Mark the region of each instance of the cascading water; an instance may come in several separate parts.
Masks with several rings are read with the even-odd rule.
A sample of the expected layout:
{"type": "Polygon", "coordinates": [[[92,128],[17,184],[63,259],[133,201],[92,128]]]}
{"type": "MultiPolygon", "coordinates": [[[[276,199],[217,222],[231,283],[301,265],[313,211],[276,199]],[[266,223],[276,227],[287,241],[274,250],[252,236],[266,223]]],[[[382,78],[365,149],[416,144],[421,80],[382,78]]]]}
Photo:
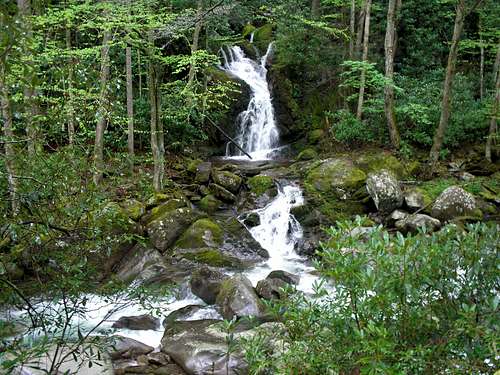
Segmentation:
{"type": "MultiPolygon", "coordinates": [[[[228,47],[227,50],[221,49],[224,62],[223,69],[248,84],[251,90],[251,96],[249,104],[246,110],[239,114],[237,119],[238,125],[238,132],[236,140],[240,146],[256,160],[263,160],[270,159],[276,151],[279,139],[279,133],[274,114],[271,95],[267,80],[267,71],[266,67],[269,56],[272,51],[273,45],[271,42],[266,53],[258,63],[245,56],[243,50],[237,46],[228,47]]],[[[229,143],[226,152],[226,157],[242,157],[246,158],[242,152],[229,143]]]]}

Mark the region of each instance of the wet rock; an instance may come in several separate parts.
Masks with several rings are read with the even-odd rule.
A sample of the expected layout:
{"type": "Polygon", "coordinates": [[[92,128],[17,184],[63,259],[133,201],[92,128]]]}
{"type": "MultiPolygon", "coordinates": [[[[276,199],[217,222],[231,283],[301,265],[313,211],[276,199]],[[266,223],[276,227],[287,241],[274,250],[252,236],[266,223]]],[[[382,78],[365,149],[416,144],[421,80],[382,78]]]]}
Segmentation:
{"type": "Polygon", "coordinates": [[[154,348],[132,339],[120,336],[111,336],[109,344],[109,354],[112,360],[124,358],[127,359],[132,359],[136,358],[141,355],[146,355],[152,352],[154,348]]]}
{"type": "Polygon", "coordinates": [[[280,270],[275,270],[271,272],[270,272],[266,279],[279,279],[290,285],[298,285],[300,280],[300,276],[296,275],[293,274],[286,271],[280,270]]]}
{"type": "Polygon", "coordinates": [[[160,366],[166,366],[171,363],[171,360],[169,356],[163,353],[159,352],[152,352],[154,353],[150,353],[147,357],[148,362],[153,365],[160,366]]]}
{"type": "Polygon", "coordinates": [[[220,291],[221,283],[228,277],[220,272],[211,269],[207,267],[202,267],[193,272],[190,280],[190,284],[192,292],[206,303],[210,305],[215,303],[216,298],[220,291]]]}
{"type": "Polygon", "coordinates": [[[226,189],[235,195],[237,193],[242,183],[242,178],[234,173],[227,171],[217,170],[212,172],[212,176],[215,183],[216,184],[226,189]]]}
{"type": "Polygon", "coordinates": [[[184,232],[175,245],[176,248],[189,249],[207,247],[218,247],[222,245],[223,237],[223,230],[219,225],[210,219],[204,218],[197,221],[190,225],[188,229],[184,232]]]}
{"type": "Polygon", "coordinates": [[[168,364],[153,370],[153,374],[156,375],[185,375],[186,373],[182,368],[175,364],[171,363],[169,364],[168,364]]]}
{"type": "Polygon", "coordinates": [[[250,228],[258,226],[262,223],[260,221],[260,217],[257,213],[253,212],[254,213],[250,213],[244,218],[243,223],[250,228]]]}
{"type": "Polygon", "coordinates": [[[209,187],[210,192],[216,197],[226,202],[231,203],[236,201],[236,196],[228,190],[221,186],[217,184],[211,183],[209,187]]]}
{"type": "Polygon", "coordinates": [[[257,284],[255,289],[258,295],[262,298],[267,300],[280,299],[286,295],[283,290],[287,287],[287,283],[280,279],[275,278],[271,279],[266,278],[265,280],[260,280],[257,284]]]}
{"type": "Polygon", "coordinates": [[[479,209],[478,210],[475,198],[469,193],[457,186],[451,186],[442,192],[436,200],[432,207],[431,215],[443,221],[449,221],[459,217],[468,217],[466,216],[478,217],[482,215],[479,209]]]}
{"type": "Polygon", "coordinates": [[[230,255],[216,248],[206,247],[205,248],[183,249],[175,249],[173,256],[178,259],[183,259],[189,261],[214,267],[242,268],[242,264],[238,258],[230,255]]]}
{"type": "Polygon", "coordinates": [[[354,166],[353,162],[345,158],[326,159],[321,164],[311,169],[307,174],[305,182],[321,193],[330,193],[339,198],[346,199],[351,194],[360,188],[366,180],[366,174],[360,169],[354,166]]]}
{"type": "Polygon", "coordinates": [[[269,254],[252,236],[246,227],[234,217],[224,220],[220,225],[224,228],[224,239],[223,244],[220,249],[225,253],[237,258],[243,266],[250,266],[269,258],[269,254]]]}
{"type": "Polygon", "coordinates": [[[252,177],[248,179],[247,184],[249,188],[251,193],[256,194],[254,195],[259,196],[265,193],[270,189],[272,189],[276,186],[273,178],[269,176],[263,175],[258,175],[252,177]]]}
{"type": "Polygon", "coordinates": [[[142,330],[157,330],[160,326],[160,320],[150,315],[145,314],[138,316],[124,316],[119,318],[112,326],[112,328],[119,329],[142,330]]]}
{"type": "Polygon", "coordinates": [[[151,242],[155,248],[163,252],[174,244],[175,242],[189,226],[203,215],[189,208],[179,208],[172,211],[168,211],[157,219],[148,224],[147,229],[151,242]]]}
{"type": "Polygon", "coordinates": [[[413,212],[418,210],[423,209],[429,205],[432,201],[430,197],[428,196],[426,192],[421,189],[417,188],[413,188],[405,191],[404,194],[405,203],[409,210],[413,212]]]}
{"type": "Polygon", "coordinates": [[[217,211],[220,207],[222,205],[221,201],[210,194],[209,194],[200,200],[199,205],[200,209],[208,213],[213,213],[217,211]]]}
{"type": "Polygon", "coordinates": [[[195,182],[202,184],[208,183],[210,179],[210,175],[212,167],[212,163],[210,162],[201,162],[203,163],[199,163],[196,167],[196,171],[195,182]]]}
{"type": "Polygon", "coordinates": [[[225,280],[221,284],[220,291],[216,299],[216,303],[219,307],[222,315],[225,319],[228,319],[252,316],[257,318],[264,317],[265,313],[265,307],[255,292],[251,283],[245,276],[237,275],[225,280]]]}
{"type": "Polygon", "coordinates": [[[389,213],[402,206],[403,202],[403,194],[396,178],[392,173],[386,170],[383,170],[379,172],[370,174],[367,179],[366,184],[367,189],[377,208],[382,213],[389,213]]]}
{"type": "Polygon", "coordinates": [[[153,265],[163,264],[163,259],[160,252],[158,250],[146,247],[141,244],[137,244],[128,252],[127,256],[123,258],[116,268],[116,277],[121,281],[125,283],[129,283],[133,281],[138,277],[149,267],[153,265]]]}
{"type": "Polygon", "coordinates": [[[164,328],[171,327],[175,322],[180,321],[184,321],[189,320],[187,319],[204,307],[200,305],[188,305],[172,312],[165,318],[162,324],[164,328]]]}
{"type": "Polygon", "coordinates": [[[417,233],[421,229],[425,227],[428,233],[433,232],[437,230],[441,227],[441,222],[436,219],[424,214],[412,214],[396,222],[395,226],[400,232],[405,233],[417,233]]]}

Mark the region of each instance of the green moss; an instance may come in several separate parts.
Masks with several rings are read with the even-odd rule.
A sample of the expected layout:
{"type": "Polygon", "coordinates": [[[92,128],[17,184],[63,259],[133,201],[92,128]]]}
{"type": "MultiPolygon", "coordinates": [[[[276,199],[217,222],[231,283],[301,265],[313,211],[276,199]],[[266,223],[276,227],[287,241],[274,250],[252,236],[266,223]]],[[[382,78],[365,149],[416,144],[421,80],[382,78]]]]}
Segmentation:
{"type": "Polygon", "coordinates": [[[262,175],[259,175],[252,177],[247,181],[247,185],[249,186],[251,192],[259,196],[263,194],[269,189],[273,188],[275,186],[273,178],[269,176],[262,175]]]}
{"type": "Polygon", "coordinates": [[[444,179],[446,178],[440,178],[438,179],[432,180],[424,182],[420,187],[432,200],[435,200],[443,191],[449,187],[457,184],[457,180],[452,178],[444,179]]]}
{"type": "Polygon", "coordinates": [[[323,192],[333,192],[337,196],[338,195],[337,188],[347,193],[354,192],[362,186],[366,180],[366,174],[358,168],[354,167],[349,160],[340,158],[338,159],[331,159],[327,160],[320,165],[310,170],[306,177],[306,182],[312,186],[317,190],[323,192]]]}
{"type": "Polygon", "coordinates": [[[249,36],[250,34],[256,30],[256,27],[253,25],[248,23],[248,24],[245,25],[242,32],[242,36],[245,37],[249,36]]]}
{"type": "Polygon", "coordinates": [[[222,245],[223,239],[223,231],[221,227],[210,219],[206,218],[198,220],[194,223],[182,234],[181,238],[177,241],[175,246],[178,248],[187,249],[201,248],[209,246],[210,247],[216,247],[222,245]]]}
{"type": "Polygon", "coordinates": [[[382,152],[378,152],[376,153],[372,153],[364,154],[358,157],[355,162],[356,166],[364,171],[366,174],[379,171],[383,169],[390,170],[400,179],[409,175],[404,165],[395,157],[393,155],[382,152]]]}
{"type": "Polygon", "coordinates": [[[314,159],[318,157],[317,151],[311,148],[308,148],[299,153],[298,157],[297,155],[297,160],[302,161],[310,160],[314,159]]]}
{"type": "Polygon", "coordinates": [[[215,267],[234,267],[239,265],[237,259],[227,256],[223,254],[218,250],[213,248],[203,248],[196,251],[188,252],[184,252],[176,254],[176,256],[182,258],[215,267]]]}
{"type": "Polygon", "coordinates": [[[179,208],[185,207],[186,205],[185,201],[180,199],[170,199],[164,203],[152,209],[150,214],[147,218],[147,222],[151,222],[160,218],[165,214],[168,212],[172,211],[179,208]]]}
{"type": "Polygon", "coordinates": [[[218,210],[222,203],[222,202],[213,196],[213,195],[210,194],[201,199],[199,203],[199,208],[208,213],[212,213],[218,210]]]}
{"type": "Polygon", "coordinates": [[[315,129],[308,133],[308,142],[311,144],[315,144],[319,142],[324,136],[324,131],[321,129],[315,129]]]}
{"type": "Polygon", "coordinates": [[[254,44],[255,44],[262,50],[263,50],[272,42],[273,36],[273,25],[271,24],[266,24],[254,30],[254,44]]]}
{"type": "Polygon", "coordinates": [[[125,211],[130,218],[135,221],[139,220],[141,217],[145,212],[145,205],[141,202],[137,200],[133,199],[132,199],[125,201],[122,205],[125,211]]]}
{"type": "Polygon", "coordinates": [[[195,174],[197,170],[198,165],[202,163],[204,161],[197,159],[190,161],[187,166],[187,170],[191,173],[195,174]]]}

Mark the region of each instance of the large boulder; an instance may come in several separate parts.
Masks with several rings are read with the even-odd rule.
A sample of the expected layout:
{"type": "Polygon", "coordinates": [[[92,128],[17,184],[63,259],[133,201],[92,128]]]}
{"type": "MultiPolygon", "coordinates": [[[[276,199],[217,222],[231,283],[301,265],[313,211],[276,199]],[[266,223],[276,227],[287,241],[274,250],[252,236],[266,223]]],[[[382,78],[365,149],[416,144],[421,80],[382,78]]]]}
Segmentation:
{"type": "Polygon", "coordinates": [[[141,355],[146,355],[152,352],[154,348],[138,341],[133,339],[115,335],[109,339],[109,354],[112,359],[118,359],[123,358],[130,359],[134,359],[141,355]]]}
{"type": "Polygon", "coordinates": [[[118,280],[128,284],[140,277],[149,267],[163,264],[163,259],[160,252],[157,249],[146,247],[140,244],[136,244],[127,254],[127,256],[122,259],[116,268],[115,275],[118,280]]]}
{"type": "Polygon", "coordinates": [[[221,285],[220,291],[216,299],[216,303],[219,307],[222,315],[225,319],[229,319],[253,316],[253,317],[262,318],[265,316],[265,307],[255,292],[251,282],[244,275],[237,275],[223,281],[221,285]]]}
{"type": "Polygon", "coordinates": [[[300,280],[300,276],[281,270],[275,270],[270,272],[266,279],[279,279],[290,285],[298,285],[300,280]]]}
{"type": "Polygon", "coordinates": [[[356,166],[368,174],[377,172],[381,170],[387,170],[391,172],[399,179],[401,179],[408,176],[407,168],[394,156],[388,153],[380,152],[373,153],[370,152],[366,153],[362,153],[358,156],[354,162],[356,166]]]}
{"type": "Polygon", "coordinates": [[[167,315],[162,324],[164,328],[170,328],[174,325],[179,321],[187,321],[191,319],[189,318],[204,308],[202,305],[188,305],[174,311],[167,315]]]}
{"type": "Polygon", "coordinates": [[[432,207],[431,214],[434,217],[444,221],[449,221],[459,217],[464,217],[471,216],[476,217],[482,215],[478,209],[476,201],[472,194],[469,193],[457,186],[451,186],[442,192],[438,197],[432,207]]]}
{"type": "Polygon", "coordinates": [[[124,316],[119,318],[112,326],[112,328],[119,329],[142,330],[157,330],[160,326],[160,321],[159,319],[147,314],[137,316],[124,316]]]}
{"type": "Polygon", "coordinates": [[[228,277],[222,273],[218,271],[213,270],[205,266],[198,269],[194,271],[191,277],[190,282],[191,289],[193,293],[200,298],[206,303],[210,305],[215,303],[218,294],[219,294],[222,282],[228,277]]]}
{"type": "Polygon", "coordinates": [[[236,196],[231,192],[225,188],[217,184],[213,183],[212,182],[209,186],[209,191],[216,197],[221,200],[225,202],[232,203],[236,201],[236,196]]]}
{"type": "Polygon", "coordinates": [[[203,197],[199,203],[199,208],[205,212],[209,213],[213,213],[217,211],[220,207],[222,204],[222,202],[211,194],[209,194],[204,197],[203,197]]]}
{"type": "Polygon", "coordinates": [[[392,172],[385,170],[369,174],[366,183],[367,191],[372,198],[378,210],[382,213],[387,214],[402,206],[404,197],[402,191],[396,178],[392,172]]]}
{"type": "Polygon", "coordinates": [[[175,242],[190,225],[202,216],[200,213],[189,208],[179,208],[174,210],[165,212],[162,216],[150,222],[147,226],[147,231],[154,247],[163,252],[173,245],[175,242]]]}
{"type": "Polygon", "coordinates": [[[137,221],[145,214],[146,210],[146,205],[141,202],[135,199],[130,199],[125,201],[121,204],[126,213],[132,220],[137,221]]]}
{"type": "Polygon", "coordinates": [[[354,166],[354,164],[350,160],[343,158],[326,159],[319,165],[311,169],[307,174],[305,182],[321,193],[330,193],[339,198],[345,198],[360,188],[366,180],[366,174],[360,169],[354,166]]]}
{"type": "Polygon", "coordinates": [[[229,171],[216,170],[212,172],[212,177],[215,183],[220,186],[235,194],[237,193],[242,183],[242,178],[239,176],[229,171]]]}
{"type": "Polygon", "coordinates": [[[275,278],[271,279],[267,278],[263,280],[260,280],[257,284],[255,289],[258,295],[262,298],[267,300],[280,299],[286,296],[283,290],[287,287],[287,283],[280,279],[275,278]]]}
{"type": "Polygon", "coordinates": [[[441,222],[436,219],[424,214],[413,214],[407,216],[404,218],[395,222],[395,226],[400,232],[405,233],[417,233],[421,229],[425,227],[428,233],[433,232],[437,230],[441,227],[441,222]]]}
{"type": "Polygon", "coordinates": [[[175,246],[179,248],[189,249],[207,247],[218,247],[222,245],[223,237],[223,229],[216,223],[208,218],[203,218],[193,223],[182,235],[176,243],[175,246]]]}

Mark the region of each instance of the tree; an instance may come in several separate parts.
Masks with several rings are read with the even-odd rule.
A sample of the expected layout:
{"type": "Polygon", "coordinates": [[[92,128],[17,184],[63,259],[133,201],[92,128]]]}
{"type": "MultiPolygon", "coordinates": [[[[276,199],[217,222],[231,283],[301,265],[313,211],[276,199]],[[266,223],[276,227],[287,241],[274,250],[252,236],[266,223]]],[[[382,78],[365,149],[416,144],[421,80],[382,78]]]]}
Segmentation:
{"type": "MultiPolygon", "coordinates": [[[[495,64],[496,71],[494,71],[494,76],[496,80],[495,87],[495,95],[490,122],[489,133],[487,138],[485,154],[486,159],[490,162],[492,162],[492,155],[491,148],[496,136],[497,130],[497,119],[499,115],[500,105],[500,74],[498,70],[498,64],[495,64]]],[[[497,48],[497,60],[500,55],[500,43],[497,48]]]]}
{"type": "Polygon", "coordinates": [[[397,127],[394,106],[394,87],[393,83],[394,73],[394,59],[395,55],[397,12],[398,14],[398,4],[397,0],[389,0],[387,16],[387,24],[385,40],[385,76],[387,80],[384,91],[385,101],[385,112],[392,146],[396,149],[398,149],[400,144],[400,138],[399,131],[397,127]]]}
{"type": "MultiPolygon", "coordinates": [[[[363,52],[362,61],[367,63],[368,59],[369,35],[370,29],[370,20],[371,0],[366,0],[365,11],[365,16],[363,38],[363,52]]],[[[361,120],[363,111],[364,94],[365,90],[366,72],[364,68],[361,73],[360,85],[358,101],[357,112],[357,116],[358,120],[361,120]]]]}
{"type": "Polygon", "coordinates": [[[355,0],[351,0],[350,17],[350,26],[349,53],[349,59],[352,60],[354,59],[354,49],[355,29],[355,20],[356,6],[356,2],[355,0]]]}
{"type": "MultiPolygon", "coordinates": [[[[68,109],[67,113],[68,117],[68,140],[70,145],[73,145],[74,141],[75,133],[75,121],[74,98],[73,86],[74,76],[74,58],[70,56],[68,63],[68,100],[67,105],[68,109]]],[[[66,48],[69,54],[71,54],[72,48],[72,36],[71,29],[68,25],[66,28],[66,48]]]]}
{"type": "Polygon", "coordinates": [[[317,19],[320,17],[320,9],[321,3],[320,5],[320,0],[312,0],[311,9],[312,18],[317,19]]]}
{"type": "Polygon", "coordinates": [[[102,181],[104,168],[103,152],[104,146],[104,133],[108,117],[107,113],[108,109],[108,91],[107,87],[110,76],[110,58],[109,54],[110,48],[111,32],[109,29],[105,29],[103,35],[101,51],[100,85],[99,103],[98,103],[96,132],[94,148],[94,182],[97,186],[102,181]]]}
{"type": "Polygon", "coordinates": [[[453,35],[448,57],[441,107],[441,114],[439,124],[434,136],[433,143],[430,153],[430,159],[431,169],[433,169],[439,157],[450,115],[451,100],[452,94],[452,87],[455,71],[459,44],[466,16],[473,11],[480,4],[482,0],[475,0],[474,4],[468,9],[467,8],[466,0],[459,0],[456,8],[456,12],[453,35]]]}
{"type": "MultiPolygon", "coordinates": [[[[194,54],[198,50],[199,46],[199,39],[203,24],[203,0],[198,0],[197,4],[197,8],[196,21],[195,28],[193,34],[193,39],[191,47],[191,54],[194,54]]],[[[191,85],[193,83],[195,76],[195,68],[194,64],[191,64],[188,77],[188,85],[191,85]]]]}

